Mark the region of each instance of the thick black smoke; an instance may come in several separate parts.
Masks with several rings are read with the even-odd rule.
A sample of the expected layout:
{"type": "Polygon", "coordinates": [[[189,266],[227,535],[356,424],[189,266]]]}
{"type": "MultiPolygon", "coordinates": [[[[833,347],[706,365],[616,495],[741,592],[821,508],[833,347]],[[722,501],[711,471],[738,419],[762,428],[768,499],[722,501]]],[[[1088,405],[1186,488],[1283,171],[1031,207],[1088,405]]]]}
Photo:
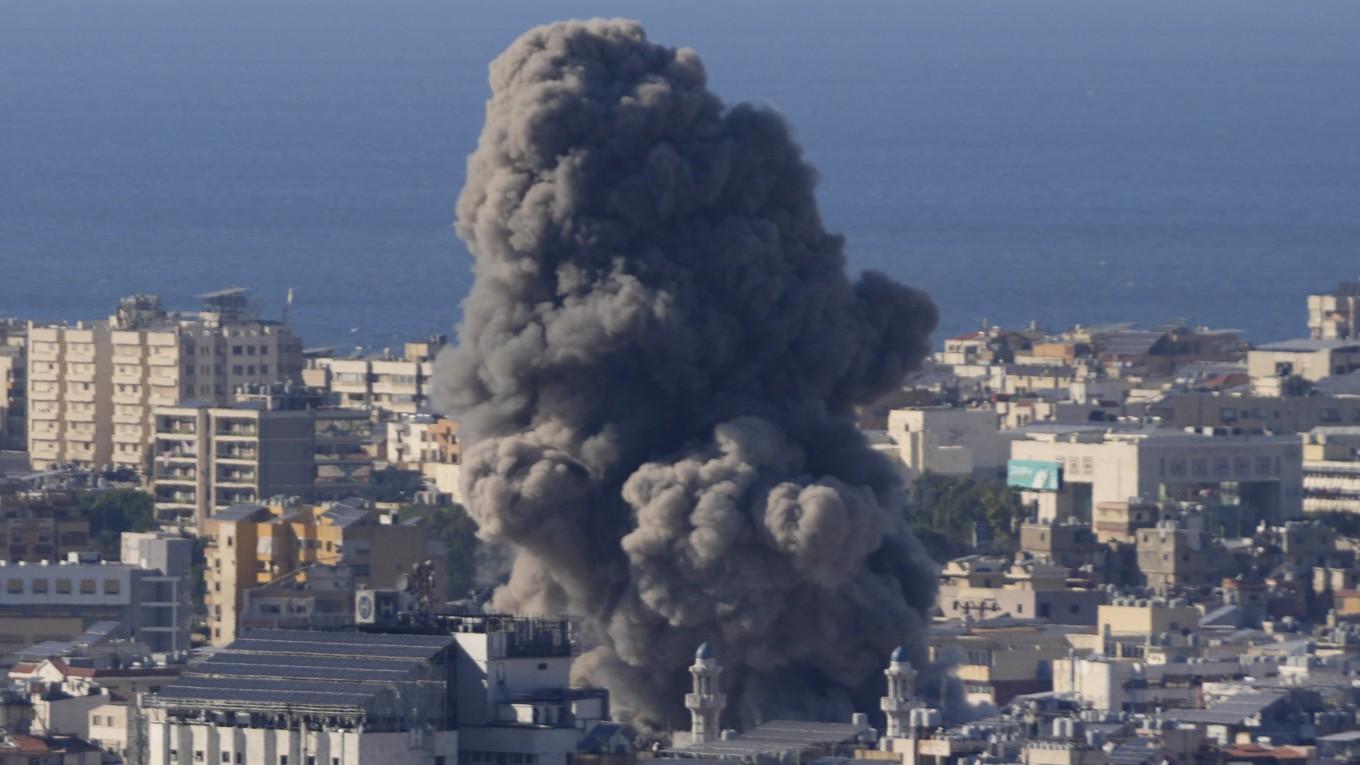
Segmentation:
{"type": "Polygon", "coordinates": [[[529,31],[493,62],[485,125],[458,206],[457,230],[475,256],[476,281],[465,304],[458,345],[439,358],[439,405],[460,420],[466,493],[481,534],[516,551],[512,576],[495,595],[495,608],[521,613],[574,615],[597,647],[577,662],[579,678],[610,687],[617,707],[646,725],[687,724],[681,703],[695,646],[712,643],[726,671],[730,723],[788,715],[839,716],[881,694],[886,656],[900,642],[919,650],[924,615],[934,599],[933,567],[905,523],[903,484],[887,460],[873,451],[852,423],[852,406],[892,390],[926,353],[937,312],[928,297],[873,272],[848,280],[841,238],[824,231],[813,192],[816,179],[783,119],[769,108],[725,105],[706,88],[704,70],[695,52],[652,44],[634,21],[595,20],[548,25],[529,31]]]}

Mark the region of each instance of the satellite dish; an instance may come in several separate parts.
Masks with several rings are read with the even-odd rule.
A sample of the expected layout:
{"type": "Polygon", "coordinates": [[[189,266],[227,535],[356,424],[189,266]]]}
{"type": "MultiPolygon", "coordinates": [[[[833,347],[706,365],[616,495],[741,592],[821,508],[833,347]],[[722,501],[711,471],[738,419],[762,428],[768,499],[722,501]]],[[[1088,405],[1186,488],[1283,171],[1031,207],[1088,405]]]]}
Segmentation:
{"type": "Polygon", "coordinates": [[[409,590],[411,586],[411,579],[408,574],[402,573],[397,576],[394,583],[395,590],[396,589],[404,592],[409,590]]]}

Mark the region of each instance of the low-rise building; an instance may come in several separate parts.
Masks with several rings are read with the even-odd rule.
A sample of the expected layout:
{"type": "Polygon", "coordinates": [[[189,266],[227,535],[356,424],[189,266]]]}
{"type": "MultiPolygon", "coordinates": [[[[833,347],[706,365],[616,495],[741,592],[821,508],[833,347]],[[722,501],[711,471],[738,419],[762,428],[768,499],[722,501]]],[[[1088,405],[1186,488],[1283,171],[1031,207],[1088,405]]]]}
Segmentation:
{"type": "Polygon", "coordinates": [[[128,564],[102,561],[94,554],[73,554],[69,561],[47,565],[0,564],[0,654],[10,653],[43,640],[69,640],[100,620],[119,622],[124,633],[158,651],[177,651],[189,648],[189,597],[186,582],[187,570],[170,572],[128,564]]]}
{"type": "Polygon", "coordinates": [[[992,408],[974,409],[943,407],[916,407],[892,410],[888,416],[888,436],[897,446],[897,454],[911,478],[929,471],[949,475],[999,477],[1004,467],[1007,455],[1007,439],[999,430],[998,416],[992,408]]]}

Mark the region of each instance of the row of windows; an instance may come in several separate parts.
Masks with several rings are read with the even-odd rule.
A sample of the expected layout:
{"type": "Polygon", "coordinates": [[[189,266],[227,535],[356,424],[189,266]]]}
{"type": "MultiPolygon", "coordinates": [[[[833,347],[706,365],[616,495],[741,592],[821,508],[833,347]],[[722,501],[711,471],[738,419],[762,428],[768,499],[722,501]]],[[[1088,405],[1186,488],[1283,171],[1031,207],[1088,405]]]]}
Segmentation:
{"type": "MultiPolygon", "coordinates": [[[[27,591],[36,594],[45,594],[52,592],[59,594],[69,594],[73,592],[73,580],[69,578],[36,578],[31,580],[31,590],[27,591]]],[[[26,580],[21,578],[9,578],[6,583],[5,591],[9,594],[25,594],[26,590],[25,586],[26,580]]],[[[99,589],[99,582],[95,579],[86,578],[80,580],[78,585],[80,594],[96,594],[99,589]]],[[[102,585],[102,592],[107,595],[116,595],[120,593],[121,587],[120,579],[104,579],[102,585]]]]}
{"type": "MultiPolygon", "coordinates": [[[[220,763],[235,763],[239,765],[245,763],[244,753],[223,751],[220,755],[220,763]]],[[[204,750],[195,750],[193,754],[193,762],[201,763],[206,762],[204,750]]],[[[318,765],[318,758],[314,755],[306,755],[303,759],[304,765],[318,765]]],[[[171,748],[168,752],[168,761],[179,762],[178,751],[171,748]]],[[[278,755],[278,765],[289,765],[289,757],[285,755],[278,755]]],[[[445,765],[445,758],[438,755],[435,759],[436,765],[445,765]]],[[[340,765],[340,757],[330,757],[330,765],[340,765]]]]}

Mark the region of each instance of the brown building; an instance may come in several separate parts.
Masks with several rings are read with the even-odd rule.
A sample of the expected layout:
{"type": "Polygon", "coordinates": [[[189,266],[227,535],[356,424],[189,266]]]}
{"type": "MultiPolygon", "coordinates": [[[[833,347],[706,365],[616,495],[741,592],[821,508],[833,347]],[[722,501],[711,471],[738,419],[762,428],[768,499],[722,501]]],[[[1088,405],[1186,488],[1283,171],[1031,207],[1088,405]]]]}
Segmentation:
{"type": "Polygon", "coordinates": [[[66,560],[68,553],[92,551],[88,521],[81,518],[73,495],[62,493],[26,493],[9,496],[0,496],[0,558],[11,563],[66,560]]]}

